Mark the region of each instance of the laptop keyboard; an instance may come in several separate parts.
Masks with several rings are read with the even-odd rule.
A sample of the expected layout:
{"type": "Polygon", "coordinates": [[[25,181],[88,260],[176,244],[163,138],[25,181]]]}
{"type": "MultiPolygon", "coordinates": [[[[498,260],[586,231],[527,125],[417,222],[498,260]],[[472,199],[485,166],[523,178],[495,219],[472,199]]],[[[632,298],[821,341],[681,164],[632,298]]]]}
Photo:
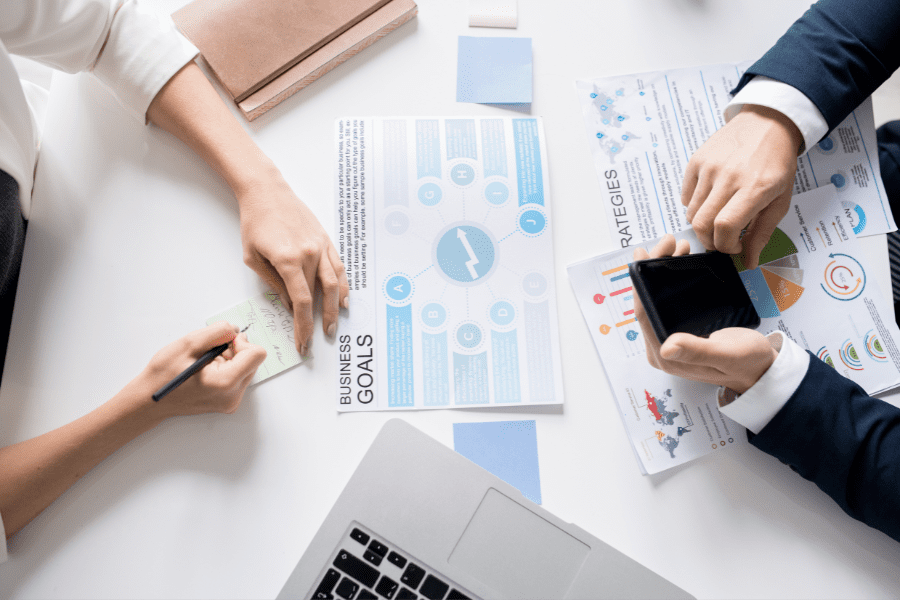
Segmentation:
{"type": "Polygon", "coordinates": [[[377,600],[475,600],[475,597],[450,580],[399,548],[388,543],[361,525],[353,523],[338,545],[328,565],[319,579],[311,597],[315,599],[377,600]]]}

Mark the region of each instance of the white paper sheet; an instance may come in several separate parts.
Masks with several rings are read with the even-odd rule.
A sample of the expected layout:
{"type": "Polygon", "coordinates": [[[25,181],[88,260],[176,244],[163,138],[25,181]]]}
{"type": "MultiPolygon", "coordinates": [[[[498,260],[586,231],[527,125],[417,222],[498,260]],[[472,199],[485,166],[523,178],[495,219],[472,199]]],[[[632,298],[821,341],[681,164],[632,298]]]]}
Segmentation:
{"type": "MultiPolygon", "coordinates": [[[[687,229],[681,197],[684,173],[690,157],[711,135],[725,124],[723,112],[742,74],[752,63],[723,64],[578,81],[576,86],[595,167],[599,178],[610,231],[616,245],[624,247],[687,229]]],[[[828,184],[835,185],[846,216],[852,229],[859,235],[885,233],[896,229],[881,179],[871,99],[867,99],[827,137],[799,158],[793,193],[797,194],[828,184]]]]}
{"type": "Polygon", "coordinates": [[[563,402],[546,152],[542,124],[539,118],[419,118],[347,118],[336,121],[336,242],[350,282],[350,307],[338,327],[337,408],[342,411],[446,408],[563,402]]]}

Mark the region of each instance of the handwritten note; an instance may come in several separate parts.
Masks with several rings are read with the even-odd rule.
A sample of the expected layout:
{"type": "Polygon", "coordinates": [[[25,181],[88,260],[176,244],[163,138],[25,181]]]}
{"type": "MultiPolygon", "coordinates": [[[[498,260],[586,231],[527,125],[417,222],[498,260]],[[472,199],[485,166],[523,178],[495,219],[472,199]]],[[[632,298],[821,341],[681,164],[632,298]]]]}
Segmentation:
{"type": "Polygon", "coordinates": [[[241,303],[230,309],[207,319],[207,325],[221,321],[226,321],[242,329],[249,326],[246,333],[249,341],[266,349],[267,357],[254,376],[252,384],[258,383],[301,363],[303,359],[296,350],[294,338],[293,317],[281,301],[279,294],[269,291],[241,303]]]}

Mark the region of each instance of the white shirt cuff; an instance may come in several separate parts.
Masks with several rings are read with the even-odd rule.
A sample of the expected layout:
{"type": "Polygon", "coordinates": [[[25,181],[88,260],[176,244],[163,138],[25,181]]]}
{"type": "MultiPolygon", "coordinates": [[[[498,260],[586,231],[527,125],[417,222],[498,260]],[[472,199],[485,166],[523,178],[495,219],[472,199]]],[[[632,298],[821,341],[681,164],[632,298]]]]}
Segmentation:
{"type": "Polygon", "coordinates": [[[198,49],[177,31],[170,17],[160,15],[140,4],[138,0],[131,0],[124,3],[115,15],[105,46],[93,68],[93,73],[106,85],[111,88],[121,103],[138,118],[145,120],[147,109],[159,91],[175,74],[198,54],[198,49]]]}
{"type": "Polygon", "coordinates": [[[766,336],[778,352],[776,360],[756,383],[743,394],[737,395],[720,387],[719,398],[719,411],[757,435],[783,407],[798,388],[808,370],[810,357],[801,347],[787,337],[780,330],[766,336]],[[732,402],[723,405],[729,396],[736,397],[732,402]]]}
{"type": "Polygon", "coordinates": [[[758,74],[736,95],[726,107],[724,114],[726,122],[730,121],[741,109],[744,104],[754,104],[777,110],[786,116],[797,126],[803,137],[804,143],[799,152],[801,154],[810,149],[822,139],[828,131],[828,124],[822,114],[813,102],[801,92],[792,86],[758,74]]]}

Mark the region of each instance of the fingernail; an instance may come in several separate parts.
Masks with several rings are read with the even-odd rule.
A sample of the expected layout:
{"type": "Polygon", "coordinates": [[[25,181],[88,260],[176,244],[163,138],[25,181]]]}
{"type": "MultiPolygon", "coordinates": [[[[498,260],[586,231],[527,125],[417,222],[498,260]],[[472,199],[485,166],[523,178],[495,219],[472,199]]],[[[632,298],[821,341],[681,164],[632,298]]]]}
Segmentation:
{"type": "Polygon", "coordinates": [[[309,350],[307,345],[302,345],[299,352],[301,357],[306,359],[309,355],[309,350]]]}
{"type": "Polygon", "coordinates": [[[335,337],[336,329],[336,323],[333,323],[328,327],[327,332],[328,337],[333,338],[335,337]]]}
{"type": "Polygon", "coordinates": [[[342,299],[342,304],[343,308],[348,309],[349,309],[349,296],[345,296],[343,300],[342,299]]]}

